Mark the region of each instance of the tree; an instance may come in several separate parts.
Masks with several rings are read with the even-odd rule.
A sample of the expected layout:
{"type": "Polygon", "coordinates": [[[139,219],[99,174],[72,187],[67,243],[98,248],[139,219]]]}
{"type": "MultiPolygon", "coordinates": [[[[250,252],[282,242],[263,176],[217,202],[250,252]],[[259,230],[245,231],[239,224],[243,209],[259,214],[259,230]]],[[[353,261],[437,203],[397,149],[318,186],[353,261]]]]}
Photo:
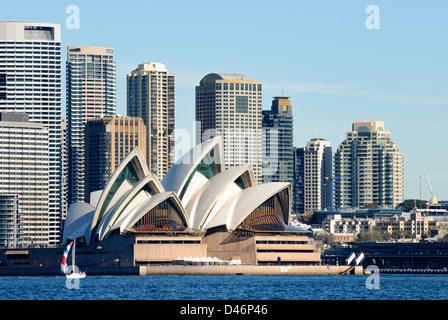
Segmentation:
{"type": "Polygon", "coordinates": [[[412,211],[413,208],[416,207],[419,209],[425,209],[427,208],[427,204],[425,201],[413,199],[407,199],[398,205],[398,207],[403,207],[404,212],[408,212],[412,211]]]}
{"type": "Polygon", "coordinates": [[[357,241],[359,242],[378,241],[383,241],[384,239],[383,235],[382,235],[377,231],[367,231],[365,232],[359,233],[357,236],[357,241]]]}
{"type": "Polygon", "coordinates": [[[326,244],[330,245],[330,246],[334,244],[333,240],[333,236],[329,233],[325,232],[321,232],[317,234],[316,234],[314,238],[317,241],[323,243],[321,244],[326,244]]]}
{"type": "Polygon", "coordinates": [[[410,236],[409,234],[406,230],[402,229],[397,229],[393,231],[391,236],[392,236],[393,239],[410,238],[410,236]]]}

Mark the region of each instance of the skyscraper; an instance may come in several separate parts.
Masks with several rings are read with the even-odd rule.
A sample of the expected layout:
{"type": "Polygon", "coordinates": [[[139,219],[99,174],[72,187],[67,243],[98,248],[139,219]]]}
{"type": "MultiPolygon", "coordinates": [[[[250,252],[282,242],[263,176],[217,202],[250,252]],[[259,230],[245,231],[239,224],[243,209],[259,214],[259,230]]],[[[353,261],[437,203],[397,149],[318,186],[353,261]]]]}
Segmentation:
{"type": "Polygon", "coordinates": [[[92,119],[88,120],[85,127],[85,187],[86,193],[85,198],[88,203],[90,197],[90,193],[105,188],[115,170],[121,162],[134,148],[138,147],[142,150],[146,150],[146,127],[141,118],[122,116],[112,116],[92,119]]]}
{"type": "Polygon", "coordinates": [[[352,123],[352,130],[346,133],[346,138],[339,146],[334,158],[334,180],[335,206],[340,208],[355,207],[361,207],[365,205],[376,205],[395,206],[403,201],[403,156],[398,145],[391,139],[390,132],[384,130],[384,122],[378,121],[357,121],[352,123]]]}
{"type": "Polygon", "coordinates": [[[127,115],[131,117],[138,117],[142,118],[147,129],[147,149],[143,151],[145,153],[149,169],[161,180],[174,162],[175,128],[175,76],[169,74],[164,64],[160,63],[144,63],[139,66],[127,76],[127,115]]]}
{"type": "Polygon", "coordinates": [[[49,159],[49,204],[48,213],[50,226],[48,240],[48,244],[56,244],[60,241],[61,215],[61,152],[60,148],[61,144],[60,138],[61,134],[61,34],[60,25],[56,24],[24,21],[0,21],[0,111],[21,112],[28,113],[30,121],[41,124],[48,128],[49,147],[48,151],[49,159]]]}
{"type": "Polygon", "coordinates": [[[252,164],[256,181],[261,183],[262,139],[262,81],[253,81],[241,74],[222,74],[210,73],[201,79],[199,86],[196,86],[196,144],[218,135],[223,136],[224,146],[224,158],[226,168],[248,163],[252,164]]]}
{"type": "Polygon", "coordinates": [[[294,169],[293,154],[293,120],[291,103],[288,97],[274,97],[271,108],[271,110],[263,110],[262,129],[263,144],[262,161],[262,179],[263,183],[270,182],[292,182],[294,169]]]}
{"type": "Polygon", "coordinates": [[[69,46],[67,49],[67,61],[66,65],[67,79],[66,92],[68,131],[68,150],[69,172],[68,184],[69,192],[68,199],[70,203],[84,201],[85,190],[84,183],[85,176],[84,159],[84,127],[88,119],[97,117],[114,115],[116,110],[116,66],[114,60],[113,49],[108,47],[89,47],[69,46]]]}
{"type": "Polygon", "coordinates": [[[304,212],[313,212],[316,210],[322,210],[327,208],[331,208],[331,185],[326,178],[330,178],[332,175],[332,149],[330,143],[324,139],[318,138],[314,138],[309,141],[304,149],[304,212]]]}
{"type": "Polygon", "coordinates": [[[50,242],[52,222],[49,215],[50,199],[50,174],[49,129],[40,123],[30,122],[28,115],[24,113],[0,112],[0,194],[8,197],[3,201],[14,202],[12,196],[17,198],[17,210],[5,216],[0,216],[0,227],[16,222],[12,235],[10,227],[6,238],[7,243],[0,243],[10,245],[48,245],[50,242]]]}

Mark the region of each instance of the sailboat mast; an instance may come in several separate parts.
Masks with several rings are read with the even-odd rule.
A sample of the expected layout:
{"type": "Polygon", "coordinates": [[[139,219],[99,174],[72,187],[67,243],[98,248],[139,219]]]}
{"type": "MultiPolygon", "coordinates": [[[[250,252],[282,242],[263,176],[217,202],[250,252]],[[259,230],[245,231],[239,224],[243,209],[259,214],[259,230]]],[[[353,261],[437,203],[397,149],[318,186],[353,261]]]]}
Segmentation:
{"type": "Polygon", "coordinates": [[[74,243],[72,253],[72,272],[74,272],[75,268],[74,270],[75,266],[75,253],[76,243],[76,239],[74,239],[74,243]]]}

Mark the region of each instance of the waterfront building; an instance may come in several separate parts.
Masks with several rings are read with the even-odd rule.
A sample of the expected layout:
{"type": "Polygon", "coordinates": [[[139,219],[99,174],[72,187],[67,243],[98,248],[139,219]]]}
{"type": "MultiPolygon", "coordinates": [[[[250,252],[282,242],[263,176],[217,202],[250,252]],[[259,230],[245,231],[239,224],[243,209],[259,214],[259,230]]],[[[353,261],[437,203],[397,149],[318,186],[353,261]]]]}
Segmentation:
{"type": "Polygon", "coordinates": [[[66,74],[66,95],[68,130],[68,152],[69,170],[68,187],[69,191],[68,200],[69,204],[75,202],[84,201],[85,189],[84,127],[88,119],[97,117],[114,115],[116,111],[116,67],[113,49],[109,47],[98,47],[68,46],[67,51],[66,74]]]}
{"type": "Polygon", "coordinates": [[[448,223],[442,220],[440,221],[435,217],[422,215],[421,210],[414,210],[409,213],[404,213],[400,216],[395,216],[379,220],[372,229],[381,233],[387,233],[392,234],[397,231],[404,231],[406,235],[416,239],[420,239],[423,237],[431,236],[432,230],[446,230],[448,223]]]}
{"type": "Polygon", "coordinates": [[[345,140],[340,144],[334,157],[334,190],[335,206],[339,208],[360,207],[367,205],[375,205],[396,206],[403,201],[403,156],[398,145],[391,139],[390,132],[385,131],[384,123],[380,121],[357,121],[352,124],[352,130],[347,132],[345,140]]]}
{"type": "Polygon", "coordinates": [[[323,222],[322,225],[322,229],[332,234],[349,234],[356,235],[360,233],[365,232],[371,231],[376,224],[377,220],[370,218],[341,218],[340,214],[329,215],[323,222]]]}
{"type": "Polygon", "coordinates": [[[326,178],[332,177],[332,151],[330,143],[324,139],[318,138],[310,140],[304,149],[304,212],[313,212],[316,210],[321,210],[331,208],[331,185],[326,178]]]}
{"type": "Polygon", "coordinates": [[[446,272],[446,267],[448,263],[448,243],[444,242],[416,242],[412,243],[406,242],[358,242],[346,247],[338,247],[327,249],[322,252],[322,264],[339,265],[346,264],[346,260],[353,252],[357,257],[361,252],[366,257],[361,263],[364,268],[374,265],[378,267],[382,273],[391,272],[400,272],[413,273],[413,269],[420,269],[420,271],[426,270],[426,273],[430,273],[431,269],[446,272]]]}
{"type": "Polygon", "coordinates": [[[50,242],[51,228],[52,223],[49,210],[50,204],[50,164],[49,141],[49,129],[42,124],[29,121],[29,114],[21,113],[0,112],[0,195],[6,196],[3,200],[3,204],[6,205],[5,211],[0,209],[2,213],[0,226],[6,224],[6,245],[18,245],[22,246],[33,245],[47,246],[50,242]],[[17,211],[12,210],[12,197],[16,197],[17,211]]]}
{"type": "Polygon", "coordinates": [[[133,150],[138,147],[142,150],[146,150],[146,127],[141,118],[122,116],[112,116],[87,120],[84,137],[85,139],[85,188],[86,192],[85,197],[86,201],[90,202],[90,193],[105,188],[113,173],[118,167],[122,160],[133,150]]]}
{"type": "Polygon", "coordinates": [[[338,209],[332,212],[331,210],[322,210],[314,211],[312,218],[312,224],[320,226],[324,220],[335,215],[336,214],[340,215],[342,219],[351,219],[364,218],[377,219],[388,218],[396,215],[401,216],[403,212],[401,208],[385,207],[378,207],[374,208],[356,208],[338,209]]]}
{"type": "Polygon", "coordinates": [[[175,130],[175,76],[168,73],[164,64],[158,63],[145,63],[141,64],[133,71],[127,75],[127,115],[133,117],[138,117],[142,118],[147,129],[145,155],[150,171],[154,173],[158,179],[162,179],[174,162],[175,130]]]}
{"type": "Polygon", "coordinates": [[[49,148],[48,152],[49,158],[49,206],[48,210],[49,228],[48,244],[56,245],[61,241],[61,150],[60,144],[61,126],[61,29],[59,24],[45,23],[26,21],[0,21],[0,111],[17,112],[23,112],[29,115],[29,120],[44,125],[49,131],[49,148]]]}
{"type": "Polygon", "coordinates": [[[197,144],[219,135],[223,136],[225,168],[228,168],[246,163],[252,164],[257,183],[261,181],[262,143],[262,81],[253,81],[241,74],[224,74],[210,73],[203,77],[196,89],[196,110],[195,114],[196,124],[196,140],[197,144]]]}
{"type": "Polygon", "coordinates": [[[18,238],[17,235],[18,227],[17,229],[18,217],[18,195],[16,194],[0,193],[0,247],[16,247],[18,238]]]}
{"type": "Polygon", "coordinates": [[[178,160],[160,182],[145,164],[142,151],[137,147],[121,162],[104,189],[92,193],[90,203],[79,202],[71,204],[64,231],[64,242],[73,239],[81,239],[87,247],[97,251],[120,248],[121,254],[114,253],[113,260],[124,266],[126,258],[128,265],[170,264],[181,257],[215,257],[224,261],[239,260],[243,263],[259,265],[286,264],[320,265],[320,255],[307,236],[311,231],[289,225],[291,210],[291,184],[284,182],[257,184],[250,163],[225,169],[222,136],[218,136],[197,145],[178,160]]]}
{"type": "Polygon", "coordinates": [[[292,182],[294,169],[293,141],[293,119],[291,102],[288,97],[274,97],[272,103],[271,110],[262,110],[262,136],[263,140],[262,165],[262,183],[273,182],[292,182]]]}

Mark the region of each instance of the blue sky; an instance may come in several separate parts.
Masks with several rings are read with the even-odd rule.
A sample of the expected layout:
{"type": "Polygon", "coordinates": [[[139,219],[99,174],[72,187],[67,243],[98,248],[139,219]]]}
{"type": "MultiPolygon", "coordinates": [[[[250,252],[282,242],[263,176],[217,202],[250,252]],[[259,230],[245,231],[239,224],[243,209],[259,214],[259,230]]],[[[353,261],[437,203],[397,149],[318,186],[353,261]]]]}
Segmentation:
{"type": "MultiPolygon", "coordinates": [[[[117,113],[126,114],[126,74],[144,62],[162,62],[176,78],[176,126],[193,134],[195,87],[203,76],[209,73],[241,73],[254,80],[263,82],[263,109],[270,109],[272,97],[284,94],[292,99],[294,119],[294,144],[302,148],[310,138],[322,137],[331,142],[334,151],[343,140],[353,121],[362,120],[381,120],[404,154],[405,164],[405,198],[418,198],[420,191],[420,177],[426,169],[439,199],[448,200],[448,125],[448,1],[356,0],[260,1],[248,0],[232,1],[138,1],[130,0],[121,2],[101,1],[56,1],[3,1],[0,11],[0,20],[29,20],[61,24],[64,64],[67,45],[110,46],[114,48],[117,65],[117,113]],[[80,11],[80,29],[66,29],[66,7],[75,4],[80,11]],[[376,5],[379,10],[380,29],[366,29],[365,21],[371,15],[365,11],[368,5],[376,5]]],[[[423,176],[422,180],[422,199],[430,199],[429,191],[423,176]]]]}

